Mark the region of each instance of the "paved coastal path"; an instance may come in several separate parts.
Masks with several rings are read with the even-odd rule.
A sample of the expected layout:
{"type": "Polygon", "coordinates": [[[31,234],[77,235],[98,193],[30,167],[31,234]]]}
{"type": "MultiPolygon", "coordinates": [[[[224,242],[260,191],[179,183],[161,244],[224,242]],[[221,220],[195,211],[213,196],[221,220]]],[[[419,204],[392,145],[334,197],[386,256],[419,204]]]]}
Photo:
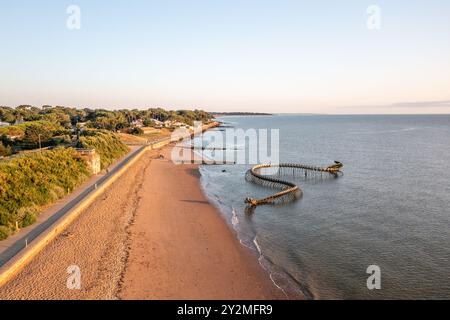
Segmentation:
{"type": "Polygon", "coordinates": [[[59,200],[55,203],[49,206],[40,214],[36,223],[23,229],[11,236],[7,239],[0,242],[0,267],[6,263],[29,244],[37,237],[59,219],[71,210],[90,193],[95,190],[96,186],[99,186],[110,178],[138,153],[142,147],[132,146],[129,153],[116,161],[114,164],[110,166],[106,172],[93,176],[67,196],[59,200]]]}

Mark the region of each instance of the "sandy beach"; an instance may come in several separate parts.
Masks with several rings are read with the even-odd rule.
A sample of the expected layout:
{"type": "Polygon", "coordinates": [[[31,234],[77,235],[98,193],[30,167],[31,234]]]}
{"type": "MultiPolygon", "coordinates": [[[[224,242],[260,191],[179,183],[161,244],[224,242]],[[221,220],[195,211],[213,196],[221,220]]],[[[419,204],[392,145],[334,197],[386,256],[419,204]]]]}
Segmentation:
{"type": "Polygon", "coordinates": [[[217,210],[207,201],[200,188],[197,165],[174,165],[170,160],[170,147],[159,151],[149,151],[100,197],[62,234],[53,241],[41,252],[14,278],[0,289],[0,299],[286,299],[285,295],[273,284],[268,275],[259,264],[255,255],[240,245],[235,235],[217,210]],[[79,266],[81,271],[81,290],[69,290],[66,285],[68,277],[67,268],[73,265],[79,266]]]}
{"type": "MultiPolygon", "coordinates": [[[[276,289],[257,262],[256,257],[245,251],[214,207],[208,203],[199,186],[197,165],[175,165],[169,160],[158,160],[152,162],[150,166],[151,175],[145,180],[140,191],[140,203],[131,232],[129,258],[119,297],[126,299],[265,299],[284,297],[276,289]]],[[[170,158],[167,148],[163,153],[166,159],[170,158]]]]}

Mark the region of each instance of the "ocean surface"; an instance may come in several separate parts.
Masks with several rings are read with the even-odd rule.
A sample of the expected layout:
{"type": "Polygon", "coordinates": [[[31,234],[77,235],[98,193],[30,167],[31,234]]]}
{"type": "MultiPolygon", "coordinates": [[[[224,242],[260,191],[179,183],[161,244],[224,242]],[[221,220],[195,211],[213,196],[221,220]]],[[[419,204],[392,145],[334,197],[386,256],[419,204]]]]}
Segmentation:
{"type": "MultiPolygon", "coordinates": [[[[209,199],[218,207],[243,244],[255,252],[275,283],[289,296],[300,293],[311,299],[405,299],[418,298],[437,299],[450,298],[450,115],[415,116],[339,116],[276,115],[245,117],[240,116],[219,118],[232,128],[279,129],[279,159],[283,162],[328,166],[336,159],[344,163],[343,176],[336,179],[307,179],[287,176],[285,179],[295,182],[304,190],[303,198],[284,205],[262,206],[250,213],[246,212],[244,198],[249,197],[260,198],[278,191],[245,181],[245,173],[252,164],[200,166],[202,186],[209,199]],[[381,290],[368,290],[366,282],[370,274],[365,272],[370,265],[378,265],[381,271],[381,290]]],[[[197,138],[195,144],[212,142],[210,135],[225,134],[224,128],[204,134],[203,143],[197,138]]],[[[227,153],[249,146],[226,141],[227,153]]],[[[220,160],[225,155],[220,151],[205,151],[205,156],[220,160]]]]}

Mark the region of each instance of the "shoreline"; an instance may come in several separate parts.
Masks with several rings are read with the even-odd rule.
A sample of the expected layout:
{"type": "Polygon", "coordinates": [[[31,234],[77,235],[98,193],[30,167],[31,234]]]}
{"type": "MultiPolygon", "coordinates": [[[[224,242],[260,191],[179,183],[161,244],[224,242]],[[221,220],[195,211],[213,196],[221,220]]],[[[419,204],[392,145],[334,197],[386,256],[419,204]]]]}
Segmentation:
{"type": "Polygon", "coordinates": [[[308,294],[294,278],[294,277],[281,268],[272,261],[267,259],[262,250],[258,241],[256,232],[251,235],[241,233],[235,223],[239,224],[238,220],[233,221],[238,218],[234,207],[229,207],[225,205],[214,195],[209,193],[201,178],[202,176],[200,172],[199,182],[201,190],[210,203],[216,210],[233,234],[244,251],[250,252],[251,256],[256,260],[263,270],[269,277],[273,285],[282,292],[285,300],[311,300],[315,298],[308,294]]]}
{"type": "Polygon", "coordinates": [[[140,200],[134,222],[130,228],[130,248],[125,271],[119,295],[120,299],[221,299],[225,300],[236,299],[242,300],[287,299],[285,295],[272,281],[269,275],[258,262],[258,257],[248,249],[241,245],[236,235],[217,208],[209,202],[201,187],[199,168],[198,164],[174,165],[169,158],[171,147],[161,150],[165,159],[157,159],[152,162],[149,169],[152,177],[142,185],[140,200]],[[143,195],[152,194],[151,198],[143,195]]]}

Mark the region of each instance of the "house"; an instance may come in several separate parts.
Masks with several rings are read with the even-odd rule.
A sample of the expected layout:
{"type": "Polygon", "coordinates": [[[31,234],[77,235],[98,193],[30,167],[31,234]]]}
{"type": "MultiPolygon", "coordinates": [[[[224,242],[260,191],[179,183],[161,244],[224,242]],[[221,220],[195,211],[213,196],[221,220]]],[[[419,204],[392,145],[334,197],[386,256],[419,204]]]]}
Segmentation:
{"type": "Polygon", "coordinates": [[[131,125],[134,127],[142,128],[144,126],[142,120],[140,119],[136,120],[135,120],[131,122],[131,125]]]}
{"type": "Polygon", "coordinates": [[[87,122],[79,122],[76,124],[76,128],[81,131],[84,131],[87,126],[87,122]]]}
{"type": "Polygon", "coordinates": [[[164,127],[164,123],[163,122],[156,119],[152,119],[152,120],[154,123],[155,128],[160,128],[164,127]]]}
{"type": "Polygon", "coordinates": [[[6,122],[0,122],[0,127],[5,127],[10,126],[10,123],[6,122]]]}
{"type": "Polygon", "coordinates": [[[181,122],[177,121],[168,120],[164,122],[164,126],[167,128],[172,127],[186,127],[187,125],[181,122]]]}

